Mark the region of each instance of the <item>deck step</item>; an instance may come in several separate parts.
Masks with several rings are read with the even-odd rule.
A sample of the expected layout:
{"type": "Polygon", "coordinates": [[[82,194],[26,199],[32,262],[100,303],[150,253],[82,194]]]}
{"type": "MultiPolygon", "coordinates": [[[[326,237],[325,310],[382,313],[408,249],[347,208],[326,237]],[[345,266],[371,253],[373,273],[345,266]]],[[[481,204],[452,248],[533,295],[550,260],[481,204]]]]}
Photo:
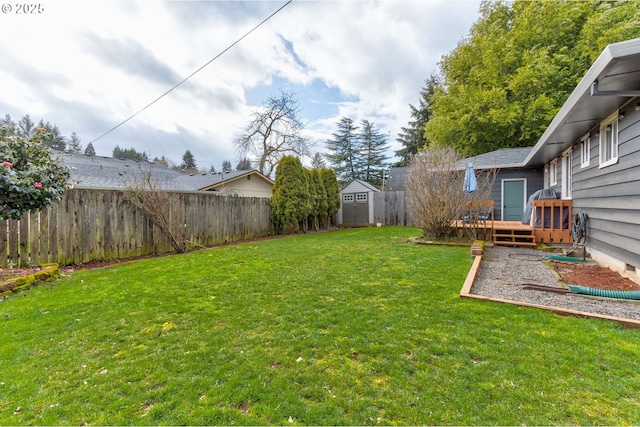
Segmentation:
{"type": "Polygon", "coordinates": [[[531,247],[535,247],[536,243],[532,242],[518,241],[494,241],[494,246],[518,246],[518,247],[522,246],[531,247]]]}
{"type": "Polygon", "coordinates": [[[514,229],[516,228],[508,229],[494,229],[493,237],[494,245],[513,246],[523,246],[534,247],[536,246],[534,234],[532,230],[514,229]]]}

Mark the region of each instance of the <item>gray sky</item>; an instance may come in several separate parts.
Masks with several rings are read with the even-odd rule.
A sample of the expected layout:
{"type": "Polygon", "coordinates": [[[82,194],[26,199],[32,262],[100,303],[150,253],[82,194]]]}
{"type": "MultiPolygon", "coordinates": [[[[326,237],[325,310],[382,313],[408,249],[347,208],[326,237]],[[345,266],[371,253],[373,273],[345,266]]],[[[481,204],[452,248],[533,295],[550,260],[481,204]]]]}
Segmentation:
{"type": "MultiPolygon", "coordinates": [[[[457,46],[479,16],[479,0],[449,0],[317,1],[295,0],[268,21],[175,90],[113,132],[92,143],[98,155],[110,156],[115,145],[146,152],[151,158],[163,156],[179,164],[186,149],[191,150],[199,167],[220,169],[223,160],[230,160],[235,167],[237,159],[232,140],[268,96],[278,96],[281,90],[296,93],[302,107],[301,118],[307,122],[305,134],[318,143],[314,150],[322,153],[341,116],[369,120],[388,136],[392,151],[400,148],[395,141],[398,131],[410,121],[408,104],[418,105],[420,89],[431,73],[438,71],[438,61],[457,46]]],[[[135,113],[211,60],[283,5],[287,1],[77,1],[57,0],[33,3],[41,8],[26,14],[15,4],[6,2],[0,14],[0,115],[10,114],[15,122],[28,113],[36,123],[41,119],[57,124],[63,136],[76,131],[84,146],[135,113]]]]}

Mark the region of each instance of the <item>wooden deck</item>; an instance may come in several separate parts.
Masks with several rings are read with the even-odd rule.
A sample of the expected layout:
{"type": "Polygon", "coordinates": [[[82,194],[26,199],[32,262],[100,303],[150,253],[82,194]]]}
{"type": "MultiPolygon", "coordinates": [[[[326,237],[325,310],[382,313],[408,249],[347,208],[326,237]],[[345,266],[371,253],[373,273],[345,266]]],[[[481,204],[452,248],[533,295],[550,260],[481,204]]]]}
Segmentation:
{"type": "MultiPolygon", "coordinates": [[[[489,219],[472,222],[459,220],[453,221],[452,226],[457,230],[460,237],[464,235],[465,229],[474,228],[479,239],[493,241],[495,245],[535,247],[539,243],[571,243],[572,207],[571,200],[564,200],[554,199],[552,200],[534,200],[533,205],[533,226],[517,221],[499,221],[493,219],[493,208],[489,219]]],[[[483,207],[493,206],[493,201],[482,202],[483,207]]],[[[472,218],[473,214],[466,217],[472,218]]]]}
{"type": "Polygon", "coordinates": [[[518,246],[524,246],[533,247],[537,244],[534,233],[534,229],[529,225],[523,224],[519,221],[480,221],[476,223],[467,223],[459,220],[454,222],[454,227],[462,232],[466,228],[476,228],[478,232],[478,237],[484,240],[492,240],[495,245],[518,246]]]}

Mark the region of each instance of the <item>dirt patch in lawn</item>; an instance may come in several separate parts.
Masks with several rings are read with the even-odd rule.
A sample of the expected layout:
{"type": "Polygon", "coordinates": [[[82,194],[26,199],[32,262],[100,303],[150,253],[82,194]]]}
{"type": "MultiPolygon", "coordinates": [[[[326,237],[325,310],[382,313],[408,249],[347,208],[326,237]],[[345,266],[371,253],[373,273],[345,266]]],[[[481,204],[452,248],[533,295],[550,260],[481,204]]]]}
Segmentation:
{"type": "Polygon", "coordinates": [[[601,289],[621,291],[635,291],[640,290],[640,285],[639,285],[627,278],[622,277],[620,274],[609,269],[595,264],[568,263],[562,262],[552,262],[555,271],[562,279],[567,284],[582,286],[601,289]]]}

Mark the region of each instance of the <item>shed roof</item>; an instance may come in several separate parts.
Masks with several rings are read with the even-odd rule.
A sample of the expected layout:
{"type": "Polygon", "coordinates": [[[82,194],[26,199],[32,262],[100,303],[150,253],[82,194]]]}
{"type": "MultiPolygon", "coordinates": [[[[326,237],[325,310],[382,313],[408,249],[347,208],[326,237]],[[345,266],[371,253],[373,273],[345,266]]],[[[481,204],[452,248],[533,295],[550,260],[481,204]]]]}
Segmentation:
{"type": "Polygon", "coordinates": [[[371,184],[365,181],[357,179],[354,179],[351,181],[342,188],[341,191],[343,191],[354,184],[358,184],[363,186],[369,190],[375,192],[380,192],[380,190],[371,184]]]}

